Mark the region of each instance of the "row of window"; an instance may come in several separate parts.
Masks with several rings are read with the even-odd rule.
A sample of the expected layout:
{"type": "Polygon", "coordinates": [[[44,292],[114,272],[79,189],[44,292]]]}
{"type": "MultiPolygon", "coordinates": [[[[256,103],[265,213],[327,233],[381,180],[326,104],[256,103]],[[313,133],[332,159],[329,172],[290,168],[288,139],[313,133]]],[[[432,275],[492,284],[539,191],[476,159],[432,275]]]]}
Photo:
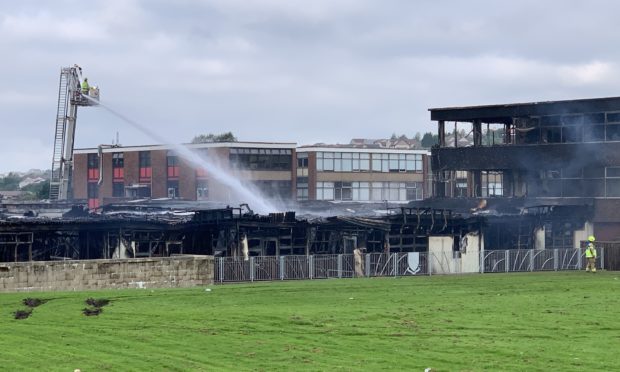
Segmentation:
{"type": "Polygon", "coordinates": [[[231,153],[229,156],[229,160],[233,168],[245,170],[262,170],[285,171],[290,171],[292,168],[292,162],[290,154],[280,154],[276,155],[272,154],[258,154],[236,153],[231,153]]]}
{"type": "MultiPolygon", "coordinates": [[[[423,172],[423,158],[421,154],[411,154],[363,153],[317,152],[317,171],[350,172],[423,172]]],[[[306,161],[305,166],[308,166],[306,161]]]]}
{"type": "MultiPolygon", "coordinates": [[[[316,200],[355,201],[373,201],[377,202],[386,201],[402,201],[419,200],[423,199],[423,187],[421,182],[317,182],[316,187],[316,200]]],[[[308,190],[303,188],[298,189],[298,198],[307,197],[307,191],[300,193],[299,190],[308,190]]]]}
{"type": "MultiPolygon", "coordinates": [[[[620,167],[587,167],[583,168],[569,168],[546,170],[540,170],[537,177],[527,182],[528,195],[533,196],[564,197],[620,197],[620,167]]],[[[481,171],[481,185],[482,197],[497,196],[504,196],[502,171],[481,171]]],[[[467,196],[467,172],[457,171],[455,175],[456,179],[455,188],[455,196],[460,197],[467,196]]]]}

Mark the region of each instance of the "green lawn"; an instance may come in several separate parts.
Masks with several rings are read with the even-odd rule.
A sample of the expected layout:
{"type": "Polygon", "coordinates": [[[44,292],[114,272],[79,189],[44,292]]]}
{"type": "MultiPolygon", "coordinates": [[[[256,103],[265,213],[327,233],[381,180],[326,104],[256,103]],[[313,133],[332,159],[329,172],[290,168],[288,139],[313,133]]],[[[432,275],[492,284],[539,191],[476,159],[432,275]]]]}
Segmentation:
{"type": "Polygon", "coordinates": [[[114,370],[396,370],[419,371],[432,366],[436,371],[527,370],[565,371],[570,370],[608,371],[620,369],[620,272],[561,272],[557,273],[538,273],[328,280],[214,286],[209,293],[204,288],[75,292],[21,293],[0,295],[0,352],[3,370],[114,370]],[[12,313],[25,307],[20,302],[27,297],[43,298],[49,301],[34,309],[30,318],[16,321],[12,313]],[[100,316],[88,317],[81,314],[87,297],[111,299],[100,316]]]}

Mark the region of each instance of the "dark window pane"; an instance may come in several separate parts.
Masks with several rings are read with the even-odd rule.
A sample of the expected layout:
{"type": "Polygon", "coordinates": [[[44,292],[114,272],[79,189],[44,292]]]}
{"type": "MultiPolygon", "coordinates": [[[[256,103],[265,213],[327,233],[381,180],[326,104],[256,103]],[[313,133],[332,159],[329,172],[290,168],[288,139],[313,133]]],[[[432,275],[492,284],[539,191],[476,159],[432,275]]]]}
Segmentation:
{"type": "Polygon", "coordinates": [[[620,197],[620,179],[607,179],[606,182],[606,196],[609,197],[620,197]]]}
{"type": "Polygon", "coordinates": [[[571,180],[563,180],[562,183],[562,196],[565,197],[578,197],[582,196],[582,192],[583,188],[582,187],[581,180],[575,179],[571,180]]]}
{"type": "Polygon", "coordinates": [[[562,124],[566,126],[570,126],[575,125],[583,123],[582,122],[583,117],[580,115],[566,115],[562,116],[562,124]]]}
{"type": "Polygon", "coordinates": [[[620,167],[608,167],[607,170],[607,175],[605,175],[609,178],[620,178],[620,167]]]}
{"type": "Polygon", "coordinates": [[[607,113],[607,122],[620,122],[620,113],[607,113]]]}
{"type": "Polygon", "coordinates": [[[601,167],[585,167],[583,170],[584,174],[584,178],[604,178],[605,176],[605,168],[601,167]]]}
{"type": "Polygon", "coordinates": [[[584,124],[603,123],[605,122],[605,114],[603,113],[595,113],[591,114],[585,114],[584,117],[584,124]]]}
{"type": "Polygon", "coordinates": [[[540,122],[540,126],[557,126],[561,125],[561,116],[557,115],[555,116],[545,116],[541,117],[540,122]]]}
{"type": "Polygon", "coordinates": [[[605,185],[603,179],[594,180],[596,179],[587,179],[583,180],[584,192],[583,196],[588,197],[605,197],[605,185]]]}
{"type": "Polygon", "coordinates": [[[606,132],[606,140],[609,141],[616,141],[620,140],[620,125],[615,124],[617,125],[607,125],[606,132]]]}
{"type": "Polygon", "coordinates": [[[584,141],[592,142],[599,141],[604,141],[605,139],[605,126],[603,125],[594,125],[590,126],[586,126],[584,129],[584,141]]]}

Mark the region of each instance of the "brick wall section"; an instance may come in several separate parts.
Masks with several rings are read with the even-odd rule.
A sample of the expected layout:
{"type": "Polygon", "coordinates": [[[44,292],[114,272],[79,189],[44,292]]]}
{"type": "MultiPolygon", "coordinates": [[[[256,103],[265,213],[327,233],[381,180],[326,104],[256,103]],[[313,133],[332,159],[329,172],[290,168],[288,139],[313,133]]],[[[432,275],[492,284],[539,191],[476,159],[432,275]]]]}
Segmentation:
{"type": "MultiPolygon", "coordinates": [[[[221,183],[217,178],[210,174],[208,174],[209,200],[215,200],[228,201],[230,194],[229,186],[221,183]]],[[[214,148],[209,150],[208,157],[213,161],[222,169],[230,169],[230,152],[228,148],[214,148]]]]}
{"type": "Polygon", "coordinates": [[[73,188],[73,195],[74,199],[87,199],[87,154],[74,154],[74,164],[72,184],[73,188]]]}
{"type": "Polygon", "coordinates": [[[197,200],[196,189],[196,173],[195,169],[192,164],[180,158],[179,175],[179,193],[181,198],[188,200],[197,200]]]}
{"type": "Polygon", "coordinates": [[[297,161],[296,150],[294,149],[292,150],[291,161],[291,167],[290,171],[291,181],[291,196],[292,200],[296,200],[297,194],[296,188],[297,168],[297,161]]]}
{"type": "Polygon", "coordinates": [[[155,150],[151,152],[152,178],[152,198],[158,198],[167,197],[167,150],[155,150]]]}
{"type": "Polygon", "coordinates": [[[72,290],[114,289],[127,288],[163,288],[204,286],[213,284],[214,275],[213,256],[187,256],[151,258],[108,260],[52,261],[13,263],[0,263],[0,292],[41,291],[72,290]]]}
{"type": "Polygon", "coordinates": [[[309,152],[308,155],[308,184],[309,182],[308,191],[308,200],[316,200],[316,192],[317,172],[317,159],[316,152],[309,152]]]}
{"type": "Polygon", "coordinates": [[[139,151],[129,151],[124,153],[124,182],[126,186],[139,183],[139,151]]]}

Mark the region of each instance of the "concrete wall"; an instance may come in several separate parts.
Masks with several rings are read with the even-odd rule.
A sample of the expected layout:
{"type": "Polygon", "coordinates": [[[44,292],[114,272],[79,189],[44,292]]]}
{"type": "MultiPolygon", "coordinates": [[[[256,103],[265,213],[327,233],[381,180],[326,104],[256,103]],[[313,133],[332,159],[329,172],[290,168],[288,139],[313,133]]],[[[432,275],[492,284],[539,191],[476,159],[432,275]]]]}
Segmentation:
{"type": "Polygon", "coordinates": [[[583,229],[575,230],[573,236],[573,248],[580,248],[580,245],[581,241],[586,241],[588,237],[588,236],[593,235],[594,227],[593,229],[593,224],[590,222],[586,221],[586,222],[583,229]]]}
{"type": "Polygon", "coordinates": [[[454,241],[452,236],[429,236],[429,253],[430,255],[432,274],[444,274],[455,273],[456,268],[453,250],[454,241]]]}
{"type": "Polygon", "coordinates": [[[466,234],[466,241],[467,243],[465,249],[461,248],[462,249],[460,261],[460,272],[465,273],[475,273],[480,272],[480,249],[484,250],[483,242],[480,234],[472,233],[466,234]]]}
{"type": "Polygon", "coordinates": [[[200,286],[213,284],[213,256],[188,256],[173,257],[108,260],[51,261],[13,263],[0,263],[0,292],[37,291],[76,290],[111,289],[120,288],[159,288],[200,286]]]}
{"type": "Polygon", "coordinates": [[[461,244],[467,244],[461,247],[460,257],[455,257],[455,253],[453,249],[454,238],[449,236],[429,236],[429,251],[431,263],[431,269],[433,274],[470,273],[476,273],[480,271],[480,257],[479,253],[481,249],[485,250],[479,234],[473,233],[468,233],[461,244]]]}

